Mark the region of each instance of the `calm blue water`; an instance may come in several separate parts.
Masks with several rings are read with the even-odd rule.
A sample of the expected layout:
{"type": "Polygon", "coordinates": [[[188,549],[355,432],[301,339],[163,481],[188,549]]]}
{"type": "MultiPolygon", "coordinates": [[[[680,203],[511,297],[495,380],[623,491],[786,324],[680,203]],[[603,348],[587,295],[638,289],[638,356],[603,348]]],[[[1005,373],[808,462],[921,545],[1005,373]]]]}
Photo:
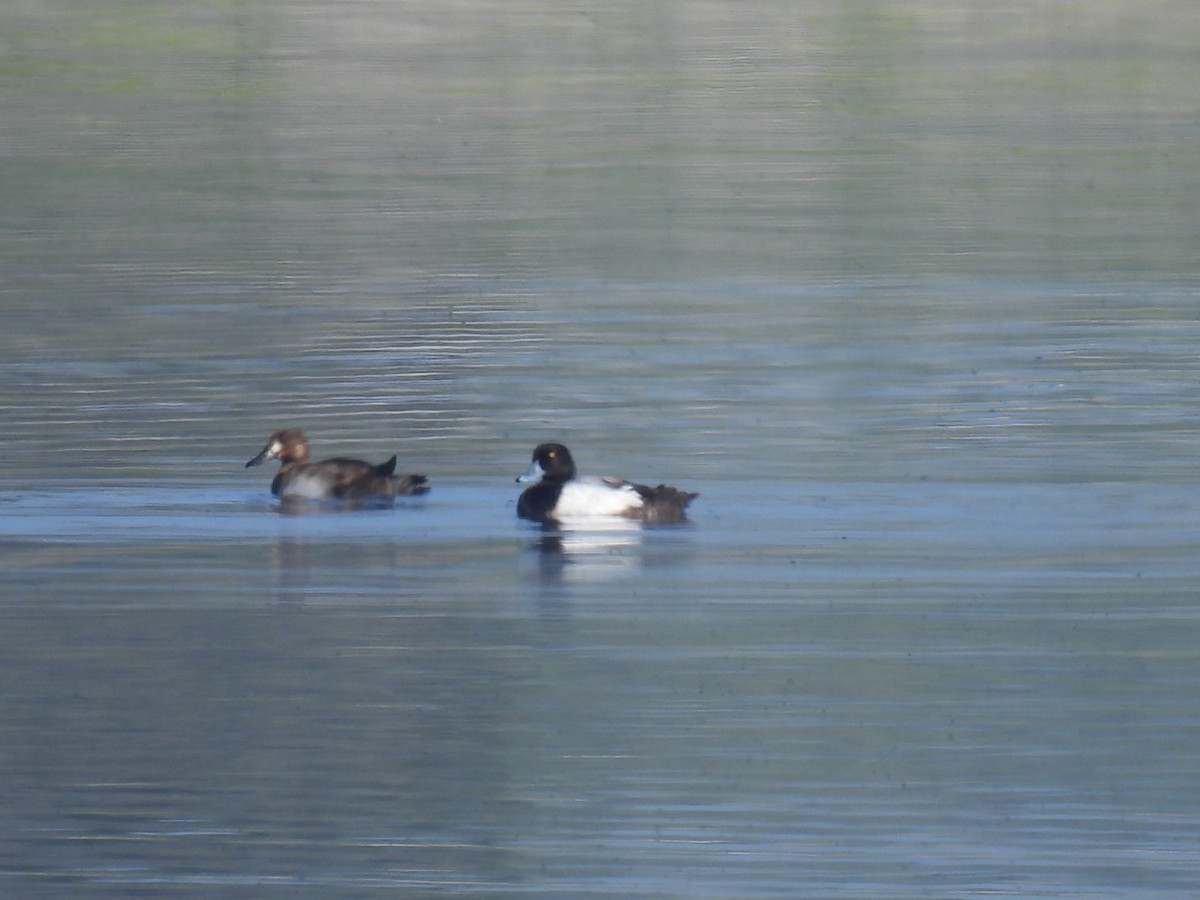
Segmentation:
{"type": "Polygon", "coordinates": [[[711,5],[260,3],[5,5],[0,80],[0,443],[0,893],[11,897],[523,896],[578,897],[1191,897],[1199,880],[1200,604],[1196,405],[1195,16],[1165,1],[1142,9],[813,4],[711,5]],[[689,526],[542,532],[515,518],[516,483],[536,442],[565,440],[584,470],[700,491],[689,526]],[[243,467],[274,428],[306,429],[316,456],[390,457],[431,478],[432,493],[388,509],[283,511],[269,494],[270,471],[243,467]]]}
{"type": "Polygon", "coordinates": [[[740,895],[920,893],[1187,893],[1197,816],[1191,791],[1196,720],[1194,491],[1154,486],[873,485],[702,481],[691,527],[544,535],[512,519],[512,489],[484,483],[447,486],[394,510],[283,516],[262,491],[228,488],[5,491],[5,765],[10,785],[4,878],[35,893],[302,889],[325,895],[397,889],[559,895],[740,895]]]}

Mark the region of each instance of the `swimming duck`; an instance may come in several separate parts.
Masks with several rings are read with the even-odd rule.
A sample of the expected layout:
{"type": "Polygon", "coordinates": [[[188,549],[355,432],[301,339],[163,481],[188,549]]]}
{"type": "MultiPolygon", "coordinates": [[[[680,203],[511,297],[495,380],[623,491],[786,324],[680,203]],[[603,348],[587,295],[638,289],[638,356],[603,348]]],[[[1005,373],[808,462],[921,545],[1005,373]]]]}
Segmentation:
{"type": "Polygon", "coordinates": [[[517,508],[518,516],[547,524],[558,524],[568,519],[602,516],[619,516],[638,520],[649,525],[686,522],[685,508],[698,495],[665,485],[653,487],[612,478],[576,477],[576,467],[568,448],[558,443],[543,443],[534,449],[530,466],[516,481],[531,484],[520,496],[517,508]]]}
{"type": "Polygon", "coordinates": [[[370,498],[390,499],[398,495],[418,495],[430,490],[423,475],[395,475],[396,455],[378,465],[355,459],[336,457],[317,462],[308,462],[308,443],[302,431],[296,428],[286,428],[274,432],[261,452],[246,463],[246,467],[256,466],[269,459],[279,459],[282,464],[271,484],[271,493],[285,499],[315,499],[360,500],[370,498]]]}

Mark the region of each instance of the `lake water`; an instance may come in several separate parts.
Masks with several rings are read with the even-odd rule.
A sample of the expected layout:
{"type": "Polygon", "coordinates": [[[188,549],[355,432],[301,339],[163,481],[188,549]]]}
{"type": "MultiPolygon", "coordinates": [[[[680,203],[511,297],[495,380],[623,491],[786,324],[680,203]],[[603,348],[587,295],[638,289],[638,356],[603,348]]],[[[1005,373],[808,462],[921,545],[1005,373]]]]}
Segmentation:
{"type": "Polygon", "coordinates": [[[1193,897],[1200,886],[1200,490],[1196,387],[1200,364],[1200,125],[1195,98],[1200,14],[1187,3],[654,3],[17,2],[0,7],[0,616],[0,893],[12,897],[537,896],[562,897],[1193,897]],[[515,518],[516,483],[536,442],[566,441],[584,470],[699,490],[688,526],[542,532],[515,518]],[[271,430],[303,426],[317,455],[391,456],[431,479],[432,493],[387,509],[282,511],[269,493],[270,471],[243,467],[271,430]]]}

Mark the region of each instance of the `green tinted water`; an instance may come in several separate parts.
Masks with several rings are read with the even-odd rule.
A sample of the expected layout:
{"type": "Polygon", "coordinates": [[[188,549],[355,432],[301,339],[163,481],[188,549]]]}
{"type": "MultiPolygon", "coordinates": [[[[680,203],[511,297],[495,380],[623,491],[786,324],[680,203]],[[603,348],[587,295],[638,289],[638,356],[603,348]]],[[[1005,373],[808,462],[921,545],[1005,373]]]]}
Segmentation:
{"type": "Polygon", "coordinates": [[[1195,881],[1196,611],[1196,147],[1194,52],[1200,18],[1189,4],[934,4],[582,4],[16,3],[0,9],[0,420],[5,462],[0,489],[0,662],[7,687],[0,698],[0,882],[18,896],[128,896],[131,891],[254,897],[277,888],[343,897],[414,891],[569,896],[970,896],[975,894],[1188,896],[1195,881]],[[516,476],[537,441],[563,438],[586,468],[701,491],[688,529],[542,536],[515,521],[516,476]],[[435,483],[427,500],[369,512],[282,516],[267,493],[268,473],[241,467],[273,428],[303,425],[318,453],[400,458],[435,483]]]}

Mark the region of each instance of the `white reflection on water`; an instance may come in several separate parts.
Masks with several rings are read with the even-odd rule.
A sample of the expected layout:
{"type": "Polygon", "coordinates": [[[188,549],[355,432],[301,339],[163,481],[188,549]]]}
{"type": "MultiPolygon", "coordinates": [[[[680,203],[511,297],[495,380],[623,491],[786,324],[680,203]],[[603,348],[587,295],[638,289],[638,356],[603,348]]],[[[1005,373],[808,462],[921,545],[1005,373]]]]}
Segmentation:
{"type": "Polygon", "coordinates": [[[546,896],[1192,896],[1196,882],[1198,697],[1196,349],[1195,13],[1184,3],[1088,4],[1085,27],[1059,4],[768,2],[760,4],[262,3],[115,4],[0,3],[6,177],[0,180],[0,420],[5,484],[0,492],[0,779],[0,892],[23,897],[157,885],[422,888],[546,896]],[[509,471],[541,434],[567,434],[599,471],[647,472],[703,492],[690,530],[541,534],[516,521],[509,471]],[[245,446],[293,422],[350,453],[392,448],[434,483],[419,506],[283,516],[260,480],[238,480],[245,446]]]}
{"type": "Polygon", "coordinates": [[[540,534],[528,543],[528,551],[536,555],[539,574],[549,583],[586,583],[626,576],[641,564],[643,527],[639,522],[617,519],[609,521],[599,519],[581,525],[542,529],[540,534]]]}

